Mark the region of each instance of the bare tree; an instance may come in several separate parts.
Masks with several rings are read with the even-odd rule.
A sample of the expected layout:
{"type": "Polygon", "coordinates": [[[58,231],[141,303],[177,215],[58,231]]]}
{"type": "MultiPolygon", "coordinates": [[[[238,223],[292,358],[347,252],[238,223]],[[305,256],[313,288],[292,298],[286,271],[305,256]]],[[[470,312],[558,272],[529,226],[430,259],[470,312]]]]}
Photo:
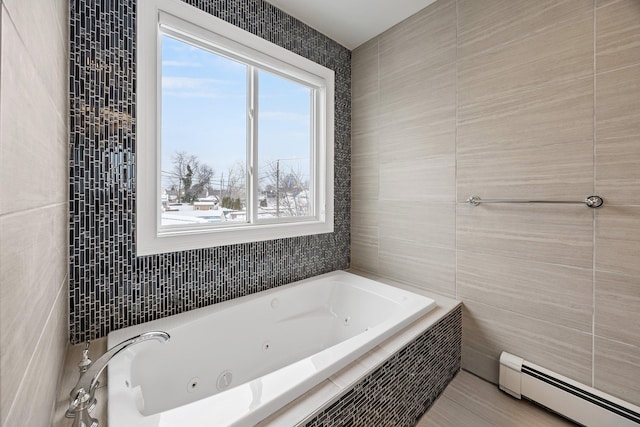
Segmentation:
{"type": "Polygon", "coordinates": [[[241,210],[245,208],[247,190],[246,187],[246,170],[244,162],[238,159],[232,166],[228,168],[226,174],[223,172],[219,178],[220,198],[221,207],[237,210],[241,210]]]}
{"type": "Polygon", "coordinates": [[[246,195],[246,168],[244,162],[238,160],[232,166],[228,168],[226,186],[225,192],[228,197],[244,200],[246,195]]]}
{"type": "Polygon", "coordinates": [[[185,187],[185,193],[189,195],[191,203],[197,200],[197,198],[204,195],[211,184],[212,179],[215,173],[215,171],[209,166],[205,164],[200,164],[196,166],[195,177],[195,182],[192,184],[189,192],[187,192],[185,187]]]}
{"type": "Polygon", "coordinates": [[[188,165],[196,160],[195,156],[192,156],[183,151],[179,151],[174,153],[172,157],[172,170],[163,172],[171,187],[177,191],[178,202],[182,202],[184,180],[188,172],[187,167],[188,165]]]}
{"type": "Polygon", "coordinates": [[[172,157],[173,168],[164,174],[173,188],[177,189],[178,196],[178,200],[183,203],[194,203],[210,185],[215,172],[211,167],[205,164],[201,164],[197,156],[189,154],[184,151],[177,151],[172,157]]]}

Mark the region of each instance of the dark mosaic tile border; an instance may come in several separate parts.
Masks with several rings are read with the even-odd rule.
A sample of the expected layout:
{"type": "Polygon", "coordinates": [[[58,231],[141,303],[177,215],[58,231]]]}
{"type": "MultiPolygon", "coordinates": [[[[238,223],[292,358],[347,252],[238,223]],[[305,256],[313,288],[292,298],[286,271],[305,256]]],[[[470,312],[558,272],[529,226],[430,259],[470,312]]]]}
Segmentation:
{"type": "Polygon", "coordinates": [[[110,331],[253,293],[323,273],[348,267],[350,239],[350,125],[351,121],[350,74],[351,53],[347,49],[262,0],[182,0],[207,12],[333,70],[336,74],[335,145],[335,233],[141,257],[136,257],[135,229],[136,189],[136,73],[135,54],[136,0],[70,0],[70,274],[70,340],[75,343],[104,336],[110,331]]]}
{"type": "Polygon", "coordinates": [[[391,427],[415,426],[420,418],[435,401],[460,369],[462,332],[462,309],[459,305],[455,310],[442,319],[415,340],[396,353],[381,366],[341,396],[332,404],[318,413],[304,425],[308,427],[362,426],[391,427]]]}

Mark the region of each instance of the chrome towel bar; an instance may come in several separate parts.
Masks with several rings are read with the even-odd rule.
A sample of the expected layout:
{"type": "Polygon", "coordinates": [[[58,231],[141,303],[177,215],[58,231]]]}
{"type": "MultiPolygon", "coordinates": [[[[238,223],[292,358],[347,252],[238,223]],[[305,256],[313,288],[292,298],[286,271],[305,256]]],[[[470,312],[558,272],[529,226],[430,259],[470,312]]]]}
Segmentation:
{"type": "Polygon", "coordinates": [[[482,199],[478,196],[470,196],[466,201],[473,206],[477,206],[484,203],[514,203],[521,204],[525,203],[528,204],[532,203],[539,204],[583,204],[590,208],[598,208],[604,205],[604,200],[599,196],[594,195],[586,197],[583,201],[563,201],[541,200],[524,200],[492,199],[482,199]]]}

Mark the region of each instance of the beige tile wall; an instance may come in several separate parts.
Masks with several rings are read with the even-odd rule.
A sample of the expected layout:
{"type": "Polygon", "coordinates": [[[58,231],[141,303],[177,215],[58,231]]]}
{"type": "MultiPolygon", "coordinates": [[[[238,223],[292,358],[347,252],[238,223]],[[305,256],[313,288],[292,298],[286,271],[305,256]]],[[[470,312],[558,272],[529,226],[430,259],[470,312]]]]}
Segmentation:
{"type": "Polygon", "coordinates": [[[594,386],[640,405],[640,262],[640,180],[637,173],[640,162],[640,35],[640,2],[636,0],[621,0],[599,3],[595,13],[596,38],[595,115],[596,191],[608,198],[609,206],[595,213],[595,280],[594,305],[595,313],[594,332],[596,336],[594,347],[594,386]]]}
{"type": "Polygon", "coordinates": [[[68,9],[68,1],[3,0],[0,9],[2,23],[0,69],[0,257],[0,420],[1,426],[49,426],[68,340],[67,236],[68,212],[67,202],[68,150],[67,124],[68,9]]]}
{"type": "Polygon", "coordinates": [[[455,142],[456,84],[455,61],[456,8],[453,2],[438,2],[358,49],[352,58],[352,118],[352,266],[416,284],[449,295],[455,295],[455,142]]]}
{"type": "Polygon", "coordinates": [[[502,349],[640,405],[640,236],[640,2],[636,0],[548,0],[532,2],[525,0],[441,0],[353,51],[352,266],[460,298],[465,302],[463,366],[492,381],[497,381],[497,359],[502,349]],[[472,194],[487,198],[579,199],[593,193],[603,196],[607,205],[596,212],[581,206],[543,205],[484,205],[474,208],[463,202],[472,194]]]}

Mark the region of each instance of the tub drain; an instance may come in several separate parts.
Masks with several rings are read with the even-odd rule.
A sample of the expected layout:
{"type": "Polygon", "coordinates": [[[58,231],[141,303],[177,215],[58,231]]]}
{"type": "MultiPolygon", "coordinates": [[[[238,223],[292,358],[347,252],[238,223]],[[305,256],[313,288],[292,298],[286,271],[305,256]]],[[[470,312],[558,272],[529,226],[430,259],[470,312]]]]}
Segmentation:
{"type": "Polygon", "coordinates": [[[218,377],[217,382],[217,387],[219,391],[221,391],[227,389],[231,385],[232,381],[232,375],[231,371],[226,370],[221,373],[218,377]]]}

